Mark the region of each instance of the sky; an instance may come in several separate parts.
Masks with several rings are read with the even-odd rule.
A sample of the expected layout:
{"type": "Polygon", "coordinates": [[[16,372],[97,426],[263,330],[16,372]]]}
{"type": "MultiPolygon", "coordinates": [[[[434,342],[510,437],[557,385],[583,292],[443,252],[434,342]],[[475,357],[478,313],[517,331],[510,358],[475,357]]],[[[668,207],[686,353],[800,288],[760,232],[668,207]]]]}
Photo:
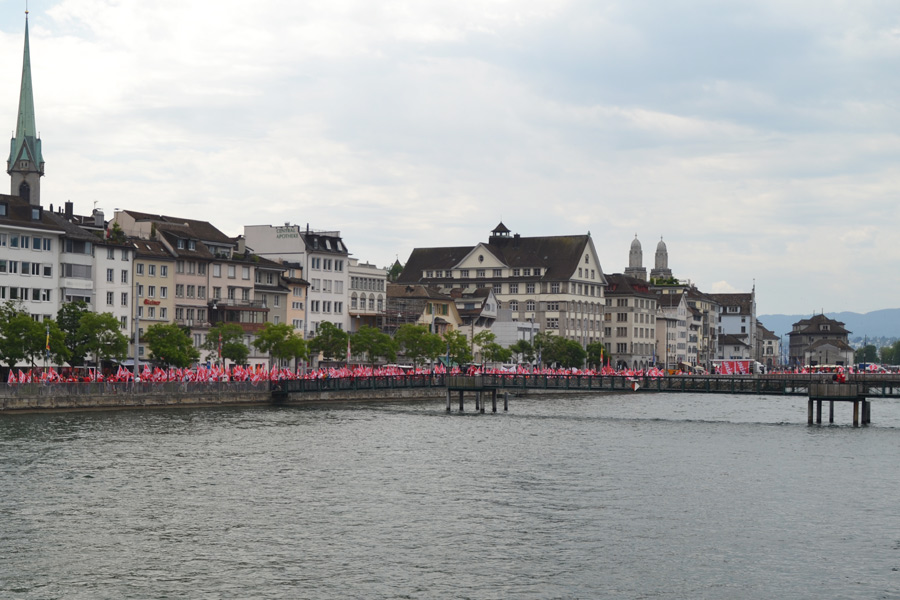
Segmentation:
{"type": "MultiPolygon", "coordinates": [[[[36,119],[46,163],[41,193],[44,206],[74,201],[76,213],[130,209],[210,221],[228,235],[239,235],[245,225],[289,223],[340,232],[354,258],[381,266],[406,260],[415,247],[476,245],[500,222],[523,236],[591,234],[605,273],[623,272],[635,234],[643,245],[644,267],[652,269],[657,242],[665,240],[673,274],[707,292],[749,292],[755,284],[758,314],[866,311],[900,307],[898,191],[900,187],[900,13],[893,2],[874,0],[453,0],[202,1],[196,0],[31,0],[28,9],[36,119]]],[[[15,127],[24,33],[24,2],[0,0],[0,80],[8,82],[0,96],[0,119],[15,127]]]]}

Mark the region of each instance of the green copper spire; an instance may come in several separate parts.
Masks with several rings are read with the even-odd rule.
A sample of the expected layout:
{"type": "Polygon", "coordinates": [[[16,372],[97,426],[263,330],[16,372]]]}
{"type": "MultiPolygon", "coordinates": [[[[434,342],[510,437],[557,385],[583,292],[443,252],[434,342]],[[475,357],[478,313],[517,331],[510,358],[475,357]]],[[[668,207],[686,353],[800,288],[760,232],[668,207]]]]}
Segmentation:
{"type": "Polygon", "coordinates": [[[15,137],[11,142],[11,152],[8,164],[8,171],[19,170],[16,163],[23,161],[28,161],[33,164],[25,170],[43,172],[43,160],[41,150],[41,142],[37,137],[31,72],[29,38],[27,12],[26,13],[24,53],[17,122],[15,137]]]}
{"type": "Polygon", "coordinates": [[[20,196],[34,206],[40,206],[40,179],[44,174],[44,162],[41,150],[41,141],[37,135],[32,85],[27,10],[26,11],[24,54],[16,131],[15,136],[11,141],[11,148],[6,171],[11,177],[11,194],[20,196]]]}

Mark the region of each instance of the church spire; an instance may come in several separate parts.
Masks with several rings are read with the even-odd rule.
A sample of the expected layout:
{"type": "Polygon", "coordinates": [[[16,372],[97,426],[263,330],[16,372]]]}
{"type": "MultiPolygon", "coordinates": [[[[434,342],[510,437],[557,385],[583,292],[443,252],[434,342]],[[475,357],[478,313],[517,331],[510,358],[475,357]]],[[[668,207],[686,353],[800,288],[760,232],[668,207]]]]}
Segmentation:
{"type": "Polygon", "coordinates": [[[28,12],[26,9],[25,36],[22,73],[17,121],[15,136],[11,141],[11,149],[8,161],[8,172],[11,177],[11,193],[29,201],[33,205],[40,205],[40,178],[44,173],[44,162],[41,150],[41,141],[38,137],[35,122],[35,115],[31,72],[28,24],[28,12]]]}

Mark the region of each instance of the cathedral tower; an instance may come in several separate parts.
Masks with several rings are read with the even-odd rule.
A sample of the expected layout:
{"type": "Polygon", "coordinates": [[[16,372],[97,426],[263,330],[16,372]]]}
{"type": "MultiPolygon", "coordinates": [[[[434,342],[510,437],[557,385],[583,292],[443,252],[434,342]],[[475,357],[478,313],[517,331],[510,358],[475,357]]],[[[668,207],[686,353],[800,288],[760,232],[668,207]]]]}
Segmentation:
{"type": "Polygon", "coordinates": [[[647,274],[646,270],[643,266],[642,251],[642,247],[638,239],[636,234],[634,239],[631,244],[629,255],[629,266],[625,269],[624,274],[633,277],[646,281],[647,279],[647,274]]]}
{"type": "Polygon", "coordinates": [[[31,74],[27,10],[26,12],[24,53],[17,122],[15,136],[11,141],[11,149],[8,161],[7,171],[11,178],[11,195],[19,196],[34,206],[40,206],[40,179],[44,174],[44,162],[41,150],[41,140],[37,136],[31,74]]]}

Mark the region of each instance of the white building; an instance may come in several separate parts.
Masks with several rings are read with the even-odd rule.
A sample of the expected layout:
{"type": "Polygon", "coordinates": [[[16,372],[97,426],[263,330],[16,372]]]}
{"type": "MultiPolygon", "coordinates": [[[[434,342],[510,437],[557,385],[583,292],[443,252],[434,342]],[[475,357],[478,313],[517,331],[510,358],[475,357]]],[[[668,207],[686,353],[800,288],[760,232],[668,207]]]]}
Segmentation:
{"type": "Polygon", "coordinates": [[[259,225],[244,227],[245,244],[254,254],[275,261],[286,261],[300,264],[305,278],[309,283],[304,330],[305,338],[313,337],[321,322],[327,321],[346,331],[351,331],[349,304],[349,253],[340,236],[340,232],[316,231],[289,224],[283,226],[259,225]]]}

